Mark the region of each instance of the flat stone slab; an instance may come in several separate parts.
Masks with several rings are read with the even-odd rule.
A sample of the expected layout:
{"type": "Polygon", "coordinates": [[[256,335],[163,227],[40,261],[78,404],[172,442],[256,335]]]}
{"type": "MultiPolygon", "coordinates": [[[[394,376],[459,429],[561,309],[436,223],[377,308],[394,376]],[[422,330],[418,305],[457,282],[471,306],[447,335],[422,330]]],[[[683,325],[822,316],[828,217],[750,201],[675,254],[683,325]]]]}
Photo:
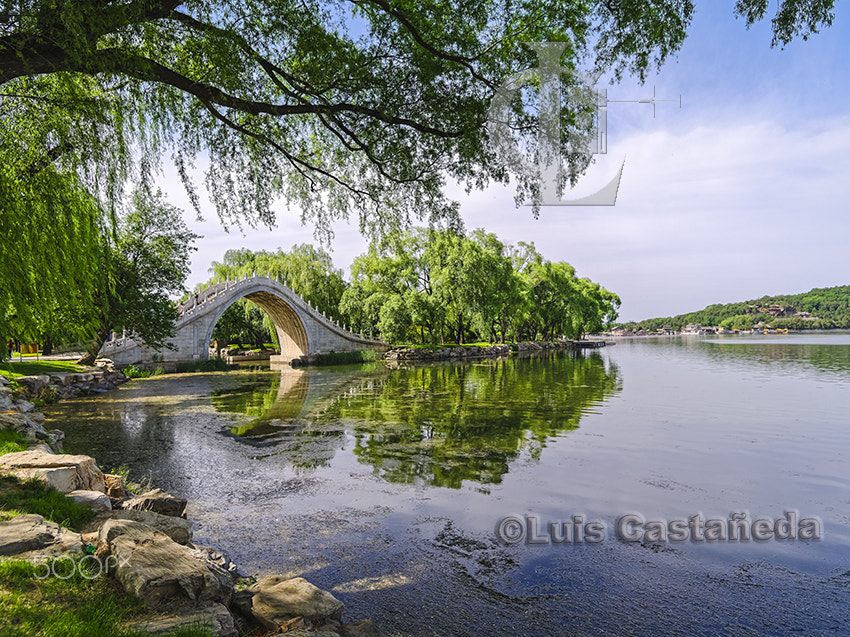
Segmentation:
{"type": "Polygon", "coordinates": [[[97,466],[93,457],[82,455],[69,455],[48,453],[41,449],[32,449],[0,456],[0,472],[18,474],[19,470],[23,472],[46,469],[65,469],[70,468],[75,472],[70,489],[66,483],[62,483],[62,488],[55,485],[57,489],[66,493],[70,491],[81,490],[105,491],[105,483],[102,471],[97,466]]]}
{"type": "Polygon", "coordinates": [[[83,533],[96,532],[109,520],[127,520],[140,523],[148,526],[155,530],[165,534],[175,542],[182,545],[189,543],[192,537],[192,522],[185,519],[162,515],[151,511],[123,510],[117,509],[100,514],[82,529],[83,533]]]}
{"type": "Polygon", "coordinates": [[[204,626],[211,630],[212,634],[218,637],[235,637],[239,634],[235,627],[233,618],[226,607],[221,604],[214,604],[207,607],[198,609],[190,608],[158,618],[130,624],[126,627],[131,629],[145,632],[152,635],[166,634],[181,628],[199,625],[204,626]]]}
{"type": "Polygon", "coordinates": [[[32,554],[51,555],[62,553],[81,553],[83,549],[81,536],[66,529],[57,524],[44,520],[43,516],[32,514],[22,514],[9,520],[0,522],[0,555],[5,556],[12,555],[28,557],[32,554]]]}
{"type": "Polygon", "coordinates": [[[135,510],[152,511],[164,515],[186,518],[186,511],[187,499],[175,497],[159,489],[155,489],[134,497],[133,497],[121,503],[120,508],[127,510],[131,509],[135,510]]]}
{"type": "Polygon", "coordinates": [[[75,467],[69,467],[43,468],[20,468],[4,469],[0,468],[0,472],[13,475],[21,480],[25,480],[35,478],[43,481],[49,486],[63,493],[68,493],[77,489],[77,471],[75,467]]]}

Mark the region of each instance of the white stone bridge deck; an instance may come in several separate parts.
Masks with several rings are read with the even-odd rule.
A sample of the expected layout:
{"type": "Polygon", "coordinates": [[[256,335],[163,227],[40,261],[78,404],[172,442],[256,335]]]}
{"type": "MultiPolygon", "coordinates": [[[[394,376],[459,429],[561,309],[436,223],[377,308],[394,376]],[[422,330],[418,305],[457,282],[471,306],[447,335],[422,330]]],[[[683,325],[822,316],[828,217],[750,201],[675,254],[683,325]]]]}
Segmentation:
{"type": "Polygon", "coordinates": [[[247,298],[256,304],[268,314],[275,326],[281,346],[281,354],[272,360],[289,360],[301,356],[335,352],[387,349],[387,345],[379,340],[352,332],[317,310],[283,283],[264,275],[234,280],[222,281],[203,290],[178,306],[179,317],[175,324],[175,335],[169,341],[176,349],[155,350],[130,336],[118,338],[104,344],[99,355],[111,359],[117,364],[194,361],[208,358],[213,328],[225,310],[237,300],[247,298]]]}

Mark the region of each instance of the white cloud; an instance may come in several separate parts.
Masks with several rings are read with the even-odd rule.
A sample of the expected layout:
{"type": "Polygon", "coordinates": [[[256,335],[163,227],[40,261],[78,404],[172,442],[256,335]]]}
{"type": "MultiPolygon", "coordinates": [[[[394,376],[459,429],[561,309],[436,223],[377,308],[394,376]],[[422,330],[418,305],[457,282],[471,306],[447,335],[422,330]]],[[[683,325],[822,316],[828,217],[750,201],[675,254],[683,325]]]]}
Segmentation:
{"type": "MultiPolygon", "coordinates": [[[[569,261],[578,271],[619,294],[623,301],[621,317],[628,320],[697,310],[711,303],[742,300],[767,294],[800,292],[818,286],[846,284],[850,261],[845,241],[850,232],[847,202],[850,197],[850,117],[827,121],[779,122],[747,112],[738,121],[706,122],[681,135],[656,129],[609,141],[609,155],[602,158],[582,187],[586,190],[613,175],[625,155],[626,163],[616,207],[546,207],[536,221],[527,207],[515,208],[511,187],[496,186],[467,196],[460,187],[450,192],[462,202],[462,212],[468,229],[483,227],[506,242],[533,241],[548,259],[569,261]]],[[[203,235],[193,256],[189,286],[207,279],[211,261],[221,259],[227,249],[247,247],[253,250],[289,249],[294,243],[313,242],[313,228],[301,226],[297,212],[280,211],[277,228],[224,232],[210,205],[205,223],[190,222],[193,230],[203,235]]],[[[354,257],[366,250],[367,242],[359,233],[355,222],[335,224],[336,237],[331,247],[336,266],[347,269],[354,257]]],[[[178,184],[167,186],[172,200],[192,214],[178,184]]]]}

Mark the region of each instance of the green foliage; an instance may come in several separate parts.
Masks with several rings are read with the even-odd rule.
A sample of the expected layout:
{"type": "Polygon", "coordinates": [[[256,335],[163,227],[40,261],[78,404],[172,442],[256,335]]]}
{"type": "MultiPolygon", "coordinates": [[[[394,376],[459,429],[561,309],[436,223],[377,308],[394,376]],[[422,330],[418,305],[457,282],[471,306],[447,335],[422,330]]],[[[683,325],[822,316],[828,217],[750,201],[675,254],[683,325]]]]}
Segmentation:
{"type": "MultiPolygon", "coordinates": [[[[262,251],[254,252],[248,249],[230,250],[225,253],[222,262],[213,262],[211,270],[213,276],[208,285],[220,279],[235,279],[253,275],[266,276],[282,281],[319,311],[340,322],[346,322],[347,318],[339,311],[340,300],[346,285],[341,270],[334,268],[332,259],[325,250],[306,244],[294,245],[288,253],[280,249],[275,252],[262,251]]],[[[213,338],[220,346],[232,343],[250,343],[261,350],[269,339],[279,349],[277,332],[268,315],[249,299],[241,299],[226,309],[214,328],[213,338]]]]}
{"type": "Polygon", "coordinates": [[[0,432],[0,455],[27,450],[27,442],[24,436],[13,430],[4,430],[0,432]]]}
{"type": "Polygon", "coordinates": [[[797,330],[816,329],[850,329],[850,285],[825,288],[815,288],[808,292],[791,295],[766,296],[748,301],[725,304],[717,304],[711,305],[700,311],[669,317],[647,319],[638,323],[627,325],[631,329],[657,330],[664,326],[669,326],[678,330],[690,323],[712,326],[718,325],[728,329],[751,329],[753,325],[762,322],[775,327],[784,327],[797,330]],[[782,306],[791,316],[776,317],[766,312],[772,306],[782,306]],[[792,315],[798,312],[808,312],[811,316],[807,318],[792,315]]]}
{"type": "Polygon", "coordinates": [[[83,525],[94,517],[94,513],[90,508],[78,503],[36,478],[20,481],[11,476],[1,476],[0,481],[0,509],[17,511],[41,515],[46,519],[78,531],[83,525]]]}
{"type": "Polygon", "coordinates": [[[517,248],[505,245],[494,235],[478,230],[468,236],[452,230],[439,231],[421,229],[411,233],[401,233],[373,242],[367,253],[357,258],[352,266],[352,283],[342,296],[341,311],[349,315],[354,331],[378,334],[391,343],[421,342],[430,344],[453,342],[551,339],[561,336],[576,338],[589,331],[598,330],[615,319],[620,302],[618,297],[586,279],[578,279],[570,264],[548,262],[529,244],[520,243],[517,248]]]}
{"type": "Polygon", "coordinates": [[[129,467],[125,464],[108,469],[104,469],[104,473],[120,476],[121,477],[126,488],[131,494],[138,495],[150,489],[149,479],[146,478],[139,482],[134,481],[131,477],[129,467]]]}
{"type": "MultiPolygon", "coordinates": [[[[486,112],[496,88],[514,71],[535,66],[536,58],[525,42],[571,41],[562,61],[567,69],[586,58],[592,66],[643,76],[680,48],[693,12],[692,0],[619,3],[540,0],[506,4],[495,0],[412,0],[341,3],[305,3],[294,0],[234,1],[223,5],[199,0],[95,3],[71,0],[60,4],[38,0],[7,4],[0,43],[0,91],[9,111],[27,113],[22,124],[57,120],[56,132],[46,129],[29,152],[41,160],[59,149],[63,165],[86,178],[85,188],[111,191],[132,169],[152,184],[160,157],[171,156],[197,202],[189,174],[196,159],[210,158],[206,183],[221,218],[228,223],[272,223],[274,199],[282,197],[329,234],[331,220],[358,212],[362,229],[379,233],[407,223],[410,218],[457,220],[457,210],[441,193],[447,177],[477,188],[492,180],[506,181],[506,169],[487,147],[486,112]]],[[[516,103],[517,121],[529,132],[537,121],[535,105],[516,103]]],[[[562,143],[567,146],[574,119],[566,112],[562,143]]],[[[529,177],[516,175],[524,199],[532,190],[529,177]]]]}
{"type": "Polygon", "coordinates": [[[165,372],[163,367],[159,367],[153,370],[142,369],[132,364],[123,367],[122,372],[129,378],[144,378],[161,375],[165,372]]]}
{"type": "MultiPolygon", "coordinates": [[[[772,20],[772,30],[773,34],[771,46],[779,45],[783,47],[788,44],[797,36],[806,41],[812,34],[817,34],[822,26],[830,27],[834,19],[834,10],[835,0],[821,0],[817,2],[800,2],[796,0],[780,0],[775,16],[772,20]]],[[[764,19],[768,8],[768,2],[764,0],[738,0],[735,7],[735,12],[745,19],[748,28],[756,22],[764,19]]]]}
{"type": "Polygon", "coordinates": [[[277,337],[276,331],[272,324],[270,329],[266,324],[271,322],[267,315],[254,303],[246,299],[240,299],[227,308],[215,325],[212,336],[214,341],[218,342],[219,346],[235,343],[249,343],[259,349],[265,349],[265,343],[277,337]]]}
{"type": "Polygon", "coordinates": [[[346,287],[342,271],[334,267],[331,256],[324,250],[309,244],[293,245],[289,252],[279,249],[275,252],[263,251],[254,252],[248,249],[232,250],[227,251],[222,262],[213,262],[211,270],[213,277],[211,281],[221,279],[234,279],[252,275],[266,276],[282,281],[319,311],[336,318],[340,298],[346,287]]]}
{"type": "Polygon", "coordinates": [[[135,333],[149,346],[157,349],[167,345],[167,339],[172,335],[177,315],[176,307],[168,295],[182,293],[185,279],[189,272],[190,253],[197,235],[188,231],[180,210],[164,203],[161,194],[140,190],[133,195],[133,207],[120,222],[116,236],[103,247],[104,268],[111,278],[100,288],[100,304],[97,323],[97,337],[89,351],[92,356],[97,353],[111,330],[119,331],[124,328],[135,333]]]}

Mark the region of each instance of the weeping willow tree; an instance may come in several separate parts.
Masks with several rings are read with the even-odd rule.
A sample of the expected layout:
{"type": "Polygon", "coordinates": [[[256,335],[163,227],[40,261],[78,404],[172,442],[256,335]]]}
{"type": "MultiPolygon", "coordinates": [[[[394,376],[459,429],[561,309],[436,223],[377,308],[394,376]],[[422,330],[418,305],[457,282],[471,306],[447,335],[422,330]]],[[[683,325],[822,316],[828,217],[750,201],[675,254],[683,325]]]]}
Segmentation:
{"type": "MultiPolygon", "coordinates": [[[[538,65],[528,42],[566,42],[559,64],[564,71],[560,135],[561,187],[585,169],[588,159],[570,145],[590,124],[567,99],[575,69],[631,73],[641,77],[676,53],[684,40],[694,9],[693,0],[589,0],[455,0],[237,0],[225,4],[203,0],[0,0],[0,134],[3,138],[0,193],[3,239],[11,241],[4,260],[1,308],[8,308],[0,328],[37,329],[27,318],[32,307],[55,299],[85,305],[86,288],[97,275],[96,263],[82,263],[98,227],[108,226],[129,178],[150,188],[165,157],[180,177],[200,215],[195,164],[205,163],[205,187],[224,224],[275,224],[274,204],[281,199],[327,239],[333,220],[356,215],[363,230],[375,236],[410,225],[412,219],[458,228],[458,205],[443,194],[449,179],[472,189],[513,179],[518,202],[539,197],[538,176],[512,171],[489,146],[486,123],[491,99],[507,77],[538,65]]],[[[774,45],[811,34],[832,21],[834,0],[807,2],[783,0],[773,21],[774,45]]],[[[510,102],[512,132],[534,152],[540,124],[534,85],[510,102]]],[[[766,17],[767,1],[738,0],[735,9],[750,24],[766,17]]]]}
{"type": "MultiPolygon", "coordinates": [[[[20,99],[4,94],[0,99],[0,291],[0,336],[39,341],[44,334],[82,338],[91,326],[98,288],[103,288],[104,276],[100,258],[101,241],[111,222],[111,215],[92,192],[119,180],[95,172],[98,150],[105,150],[113,126],[94,126],[82,132],[76,124],[77,116],[95,115],[103,123],[102,113],[92,113],[93,102],[73,98],[78,87],[40,77],[41,99],[20,99]],[[63,169],[61,158],[75,146],[81,148],[85,145],[90,149],[91,164],[78,166],[81,172],[63,169]],[[52,109],[55,104],[62,104],[64,108],[52,109]]],[[[121,162],[112,162],[113,168],[118,169],[121,162]]]]}

